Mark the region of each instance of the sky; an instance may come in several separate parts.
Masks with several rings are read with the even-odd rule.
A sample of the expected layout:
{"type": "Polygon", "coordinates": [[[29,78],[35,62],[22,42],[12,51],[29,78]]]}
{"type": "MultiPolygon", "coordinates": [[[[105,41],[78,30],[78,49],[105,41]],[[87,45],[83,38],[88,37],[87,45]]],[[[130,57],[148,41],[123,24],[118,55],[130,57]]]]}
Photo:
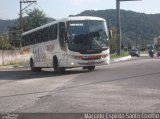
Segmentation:
{"type": "MultiPolygon", "coordinates": [[[[68,17],[69,15],[73,15],[78,14],[85,10],[96,10],[115,9],[116,7],[116,0],[38,0],[36,1],[38,2],[27,9],[37,8],[41,10],[45,13],[47,17],[51,17],[56,19],[68,17]]],[[[121,9],[136,11],[137,12],[151,14],[160,13],[160,0],[143,0],[141,1],[133,1],[121,2],[121,9]]],[[[18,18],[19,10],[19,1],[21,0],[0,0],[0,19],[13,19],[18,18]]],[[[23,9],[26,5],[28,4],[23,4],[23,9]]]]}

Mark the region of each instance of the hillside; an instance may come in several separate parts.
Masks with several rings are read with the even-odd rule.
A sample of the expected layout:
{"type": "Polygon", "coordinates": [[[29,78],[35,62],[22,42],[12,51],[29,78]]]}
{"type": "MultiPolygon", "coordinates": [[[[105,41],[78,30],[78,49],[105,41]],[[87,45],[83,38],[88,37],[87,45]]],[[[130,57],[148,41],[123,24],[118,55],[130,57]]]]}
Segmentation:
{"type": "Polygon", "coordinates": [[[15,26],[16,22],[16,20],[1,20],[0,18],[0,34],[4,33],[4,32],[8,30],[6,29],[10,26],[15,26]]]}

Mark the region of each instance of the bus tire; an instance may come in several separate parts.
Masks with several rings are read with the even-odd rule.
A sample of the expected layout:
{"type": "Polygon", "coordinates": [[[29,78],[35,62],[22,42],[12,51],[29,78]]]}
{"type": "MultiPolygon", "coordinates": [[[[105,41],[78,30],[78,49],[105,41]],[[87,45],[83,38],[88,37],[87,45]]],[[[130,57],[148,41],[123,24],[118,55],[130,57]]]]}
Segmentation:
{"type": "Polygon", "coordinates": [[[55,73],[60,74],[65,72],[65,68],[63,67],[59,67],[58,59],[56,58],[55,57],[53,63],[54,61],[54,69],[55,73]]]}
{"type": "Polygon", "coordinates": [[[42,67],[41,69],[41,67],[36,67],[35,70],[35,72],[41,72],[42,67]]]}
{"type": "Polygon", "coordinates": [[[30,59],[30,65],[31,71],[35,71],[35,69],[34,64],[32,59],[30,59]]]}
{"type": "Polygon", "coordinates": [[[87,66],[88,71],[93,71],[95,68],[95,66],[87,66]]]}
{"type": "Polygon", "coordinates": [[[32,59],[30,59],[30,65],[31,71],[36,72],[40,72],[41,70],[41,68],[39,67],[34,67],[34,64],[32,59]]]}

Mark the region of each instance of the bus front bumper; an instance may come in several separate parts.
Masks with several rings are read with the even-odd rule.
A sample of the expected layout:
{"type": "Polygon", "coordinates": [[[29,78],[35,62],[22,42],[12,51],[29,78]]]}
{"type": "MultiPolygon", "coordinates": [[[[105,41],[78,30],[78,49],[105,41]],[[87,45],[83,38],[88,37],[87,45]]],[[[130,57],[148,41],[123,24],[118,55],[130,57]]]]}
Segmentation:
{"type": "Polygon", "coordinates": [[[79,67],[88,66],[92,66],[105,65],[109,64],[110,61],[106,59],[94,60],[90,60],[88,61],[78,60],[73,59],[68,61],[68,66],[71,67],[79,67]]]}

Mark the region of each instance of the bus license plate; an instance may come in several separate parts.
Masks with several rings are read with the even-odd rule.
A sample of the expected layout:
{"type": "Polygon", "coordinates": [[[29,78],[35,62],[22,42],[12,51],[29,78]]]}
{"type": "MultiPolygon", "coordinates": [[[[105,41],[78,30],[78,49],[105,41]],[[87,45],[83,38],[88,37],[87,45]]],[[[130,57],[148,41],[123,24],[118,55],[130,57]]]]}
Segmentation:
{"type": "Polygon", "coordinates": [[[89,65],[95,64],[95,62],[93,61],[91,62],[86,63],[89,65]]]}

